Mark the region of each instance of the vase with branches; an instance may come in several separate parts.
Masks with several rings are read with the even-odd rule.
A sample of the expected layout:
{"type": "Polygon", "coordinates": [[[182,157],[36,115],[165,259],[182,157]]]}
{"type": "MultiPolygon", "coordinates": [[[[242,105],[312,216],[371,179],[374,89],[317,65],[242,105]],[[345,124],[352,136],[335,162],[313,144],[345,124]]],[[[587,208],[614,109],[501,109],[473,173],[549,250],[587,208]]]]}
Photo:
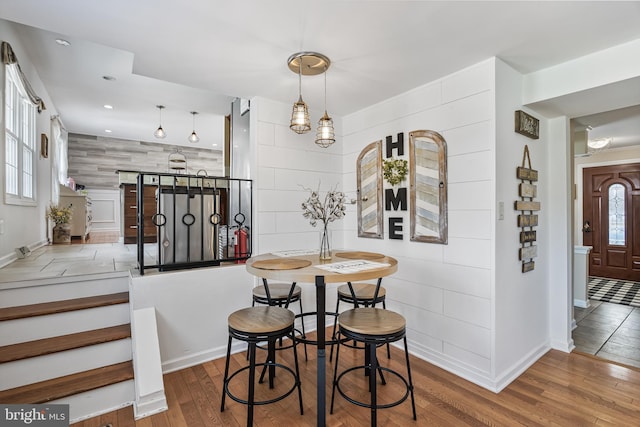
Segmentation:
{"type": "Polygon", "coordinates": [[[315,227],[318,223],[322,223],[322,228],[320,240],[320,250],[319,255],[320,259],[331,259],[331,245],[328,227],[329,223],[344,217],[346,213],[345,202],[346,198],[343,192],[334,189],[327,192],[322,201],[319,190],[313,190],[307,189],[310,193],[310,197],[302,203],[303,216],[308,219],[311,225],[315,227]]]}

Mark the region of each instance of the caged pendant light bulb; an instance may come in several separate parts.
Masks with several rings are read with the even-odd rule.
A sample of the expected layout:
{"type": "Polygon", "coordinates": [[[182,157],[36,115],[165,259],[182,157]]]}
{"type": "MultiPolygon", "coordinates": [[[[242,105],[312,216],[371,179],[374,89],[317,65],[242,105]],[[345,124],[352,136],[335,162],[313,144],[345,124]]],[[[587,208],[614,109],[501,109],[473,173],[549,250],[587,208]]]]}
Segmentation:
{"type": "Polygon", "coordinates": [[[326,105],[326,92],[327,88],[326,81],[326,69],[325,67],[324,76],[324,114],[319,121],[317,130],[315,143],[323,148],[327,148],[335,142],[335,133],[333,124],[333,120],[328,115],[326,105]]]}
{"type": "Polygon", "coordinates": [[[325,55],[315,52],[299,52],[292,55],[288,58],[288,68],[299,75],[299,97],[298,102],[294,103],[290,127],[293,131],[299,134],[307,133],[311,130],[311,126],[307,104],[302,100],[301,85],[302,75],[309,76],[318,75],[325,72],[325,113],[321,120],[322,126],[322,131],[318,128],[318,135],[316,139],[317,144],[323,146],[329,146],[335,141],[334,136],[332,120],[326,112],[326,73],[331,62],[325,55]]]}
{"type": "Polygon", "coordinates": [[[302,62],[301,59],[298,63],[299,69],[298,68],[299,80],[299,100],[294,104],[290,123],[290,127],[295,133],[302,134],[309,132],[311,128],[309,113],[307,105],[302,99],[301,90],[302,68],[302,62]]]}
{"type": "Polygon", "coordinates": [[[154,135],[156,138],[160,138],[161,139],[166,137],[166,133],[162,127],[162,123],[161,125],[162,119],[161,112],[165,107],[162,105],[158,105],[156,106],[159,110],[159,127],[155,130],[154,135]]]}
{"type": "Polygon", "coordinates": [[[188,141],[192,143],[196,143],[199,142],[200,138],[198,136],[195,131],[195,116],[199,113],[194,111],[193,111],[189,112],[192,114],[193,118],[193,130],[191,134],[188,138],[188,141]]]}

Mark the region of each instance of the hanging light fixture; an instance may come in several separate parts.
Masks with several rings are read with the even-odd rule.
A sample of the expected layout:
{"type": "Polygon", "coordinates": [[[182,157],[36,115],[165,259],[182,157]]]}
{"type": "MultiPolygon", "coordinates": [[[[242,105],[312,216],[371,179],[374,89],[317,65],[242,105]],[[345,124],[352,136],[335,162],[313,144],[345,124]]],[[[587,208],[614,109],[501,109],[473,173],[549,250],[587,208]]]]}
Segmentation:
{"type": "Polygon", "coordinates": [[[326,81],[326,68],[324,74],[324,114],[320,120],[319,119],[316,135],[315,143],[323,148],[327,148],[335,142],[335,133],[333,123],[333,119],[328,116],[326,104],[326,92],[327,88],[326,81]]]}
{"type": "Polygon", "coordinates": [[[161,122],[162,122],[161,117],[161,112],[165,107],[162,105],[158,105],[156,106],[159,110],[159,127],[155,130],[154,135],[156,138],[160,138],[161,139],[166,137],[166,133],[162,127],[161,122]]]}
{"type": "Polygon", "coordinates": [[[298,71],[299,77],[299,100],[294,104],[290,123],[290,127],[295,133],[302,134],[309,132],[311,128],[308,108],[307,104],[303,101],[301,93],[302,62],[303,61],[298,62],[299,69],[298,71]]]}
{"type": "Polygon", "coordinates": [[[191,111],[190,114],[192,114],[193,120],[193,130],[191,134],[188,138],[188,141],[192,143],[196,143],[199,142],[200,138],[198,136],[195,131],[195,117],[198,113],[199,112],[191,111]]]}
{"type": "Polygon", "coordinates": [[[288,58],[288,65],[291,70],[299,75],[299,99],[294,104],[291,118],[290,127],[293,131],[299,134],[307,133],[311,130],[311,126],[307,104],[303,101],[301,91],[301,81],[302,75],[316,75],[325,72],[329,68],[330,60],[325,56],[315,52],[300,52],[292,55],[288,58]]]}

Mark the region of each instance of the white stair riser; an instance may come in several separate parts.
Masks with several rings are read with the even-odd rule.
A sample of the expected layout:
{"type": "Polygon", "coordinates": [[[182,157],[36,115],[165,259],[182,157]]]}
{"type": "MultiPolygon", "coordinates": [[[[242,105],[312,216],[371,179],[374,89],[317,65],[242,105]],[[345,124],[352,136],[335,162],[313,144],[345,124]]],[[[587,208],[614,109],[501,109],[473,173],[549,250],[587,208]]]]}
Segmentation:
{"type": "MultiPolygon", "coordinates": [[[[62,399],[51,401],[52,404],[70,404],[70,423],[72,424],[80,421],[116,410],[131,405],[134,400],[135,393],[133,380],[126,381],[82,393],[62,399]]],[[[115,427],[118,425],[116,419],[111,420],[104,420],[99,425],[111,424],[115,427]]]]}
{"type": "Polygon", "coordinates": [[[131,360],[131,338],[56,353],[17,361],[0,364],[0,376],[2,380],[0,388],[4,390],[13,388],[71,374],[131,360]]]}
{"type": "Polygon", "coordinates": [[[126,276],[113,277],[100,279],[92,276],[68,276],[68,277],[26,282],[15,282],[0,284],[0,308],[33,304],[101,295],[128,291],[130,278],[126,276]]]}
{"type": "Polygon", "coordinates": [[[2,322],[0,330],[0,346],[8,345],[40,339],[58,336],[130,323],[130,313],[129,304],[119,304],[114,305],[74,311],[7,321],[2,322]]]}

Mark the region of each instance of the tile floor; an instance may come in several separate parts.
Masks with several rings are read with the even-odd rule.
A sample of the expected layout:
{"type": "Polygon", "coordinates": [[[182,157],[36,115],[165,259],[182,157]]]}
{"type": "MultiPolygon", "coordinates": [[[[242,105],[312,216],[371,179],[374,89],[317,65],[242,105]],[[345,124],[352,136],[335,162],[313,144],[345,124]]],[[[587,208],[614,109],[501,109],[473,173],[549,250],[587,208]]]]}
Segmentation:
{"type": "MultiPolygon", "coordinates": [[[[130,270],[133,275],[138,275],[137,262],[137,245],[118,243],[118,233],[97,233],[92,233],[84,245],[80,240],[74,239],[71,245],[49,245],[33,250],[25,259],[19,259],[0,269],[0,283],[54,277],[130,270]]],[[[145,245],[146,264],[155,264],[155,244],[145,245]]]]}
{"type": "Polygon", "coordinates": [[[574,314],[577,325],[572,334],[577,351],[588,353],[609,360],[640,368],[640,308],[612,303],[591,300],[588,308],[574,308],[574,314]]]}
{"type": "MultiPolygon", "coordinates": [[[[0,283],[26,280],[31,279],[130,270],[134,276],[139,274],[136,265],[136,245],[118,243],[118,234],[93,232],[85,244],[75,239],[71,245],[50,245],[35,249],[28,257],[16,261],[0,269],[0,283]]],[[[578,351],[640,368],[640,308],[591,300],[590,308],[573,308],[577,326],[573,332],[573,338],[578,351]]],[[[151,264],[155,263],[156,244],[145,245],[146,263],[151,264]]]]}

